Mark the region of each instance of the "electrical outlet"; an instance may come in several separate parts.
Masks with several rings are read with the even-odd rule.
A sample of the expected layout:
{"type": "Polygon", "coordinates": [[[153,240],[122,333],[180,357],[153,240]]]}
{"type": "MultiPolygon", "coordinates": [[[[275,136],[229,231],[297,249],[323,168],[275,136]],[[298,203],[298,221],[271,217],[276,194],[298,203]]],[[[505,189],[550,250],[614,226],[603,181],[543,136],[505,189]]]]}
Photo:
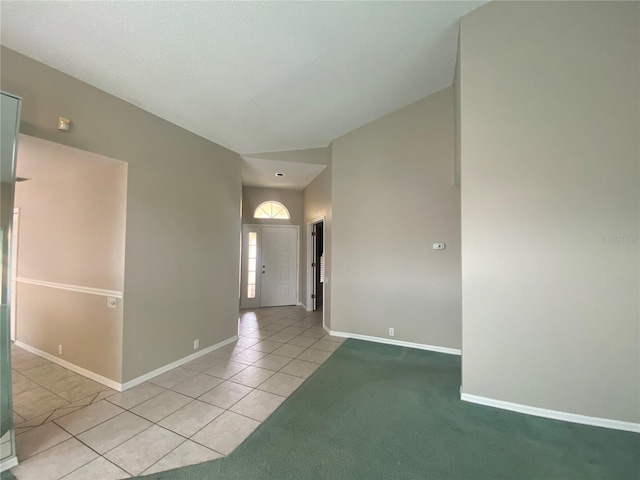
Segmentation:
{"type": "Polygon", "coordinates": [[[61,345],[58,346],[58,351],[59,355],[62,355],[63,353],[63,346],[61,345]]]}
{"type": "Polygon", "coordinates": [[[110,308],[115,309],[117,306],[117,299],[114,297],[107,297],[107,307],[110,308]]]}
{"type": "Polygon", "coordinates": [[[199,339],[195,339],[197,340],[194,340],[193,345],[193,349],[195,350],[199,348],[199,339]]]}
{"type": "Polygon", "coordinates": [[[393,337],[395,334],[395,329],[393,328],[389,328],[389,336],[393,337]]]}
{"type": "Polygon", "coordinates": [[[446,248],[446,244],[444,243],[434,243],[433,245],[433,249],[436,250],[443,250],[446,248]]]}

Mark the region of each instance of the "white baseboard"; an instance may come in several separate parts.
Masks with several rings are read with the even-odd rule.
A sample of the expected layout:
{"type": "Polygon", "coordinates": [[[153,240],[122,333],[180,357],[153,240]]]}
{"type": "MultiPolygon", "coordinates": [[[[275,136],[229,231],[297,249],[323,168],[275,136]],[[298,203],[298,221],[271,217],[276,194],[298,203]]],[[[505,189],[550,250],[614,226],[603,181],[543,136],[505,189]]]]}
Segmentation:
{"type": "Polygon", "coordinates": [[[13,468],[19,464],[18,459],[15,455],[1,461],[0,462],[0,472],[3,472],[12,468],[13,468]]]}
{"type": "Polygon", "coordinates": [[[486,406],[552,419],[593,426],[640,433],[640,423],[635,423],[577,414],[552,410],[508,402],[465,393],[461,393],[461,400],[486,406]]]}
{"type": "Polygon", "coordinates": [[[443,347],[416,343],[371,336],[335,331],[325,328],[325,329],[330,335],[347,338],[351,338],[380,343],[424,350],[456,355],[461,355],[461,350],[447,347],[443,347]]]}
{"type": "Polygon", "coordinates": [[[145,382],[174,368],[180,366],[234,342],[238,339],[238,334],[223,341],[192,354],[182,358],[164,366],[129,381],[121,385],[120,391],[124,391],[145,382]]]}
{"type": "Polygon", "coordinates": [[[187,363],[233,342],[237,340],[238,336],[236,335],[232,337],[161,367],[141,376],[124,383],[119,383],[71,363],[19,341],[14,342],[17,346],[59,365],[115,390],[122,392],[170,370],[174,368],[187,363]]]}
{"type": "Polygon", "coordinates": [[[298,301],[297,306],[303,307],[306,310],[304,311],[308,311],[306,305],[304,303],[300,302],[299,303],[298,301]]]}
{"type": "Polygon", "coordinates": [[[121,391],[121,384],[113,380],[78,366],[74,364],[24,343],[20,341],[15,341],[15,345],[34,354],[46,359],[65,368],[88,378],[116,390],[121,391]]]}

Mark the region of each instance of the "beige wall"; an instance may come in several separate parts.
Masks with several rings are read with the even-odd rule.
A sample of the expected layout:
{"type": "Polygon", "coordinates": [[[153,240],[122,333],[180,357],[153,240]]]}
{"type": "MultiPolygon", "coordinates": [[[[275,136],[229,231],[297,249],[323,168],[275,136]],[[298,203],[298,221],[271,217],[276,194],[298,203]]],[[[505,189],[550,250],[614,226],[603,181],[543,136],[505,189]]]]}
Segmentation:
{"type": "Polygon", "coordinates": [[[323,299],[324,321],[327,327],[331,328],[331,257],[332,211],[331,188],[332,167],[330,162],[327,168],[322,171],[303,191],[303,220],[301,248],[301,273],[300,300],[306,305],[308,301],[307,296],[308,270],[307,251],[308,237],[307,224],[320,217],[325,217],[324,226],[324,244],[325,266],[324,299],[323,299]]]}
{"type": "Polygon", "coordinates": [[[123,321],[123,301],[118,299],[117,309],[106,308],[106,297],[23,283],[18,283],[17,298],[17,340],[116,382],[121,383],[122,361],[123,321]],[[63,345],[63,355],[58,355],[58,345],[63,345]]]}
{"type": "Polygon", "coordinates": [[[250,187],[242,187],[242,224],[269,224],[296,225],[300,226],[302,222],[302,191],[270,188],[250,187]],[[279,202],[286,206],[290,213],[290,220],[280,219],[256,219],[252,217],[256,209],[262,202],[274,200],[279,202]]]}
{"type": "Polygon", "coordinates": [[[389,326],[395,328],[395,340],[458,349],[461,342],[460,218],[459,189],[454,186],[454,120],[453,89],[449,87],[371,123],[334,141],[332,145],[332,230],[331,325],[333,330],[387,338],[389,326]],[[433,251],[433,242],[446,242],[447,250],[433,251]]]}
{"type": "Polygon", "coordinates": [[[633,2],[492,2],[463,18],[461,28],[463,344],[463,391],[468,394],[548,409],[630,422],[640,422],[639,201],[640,60],[639,3],[633,2]]]}
{"type": "MultiPolygon", "coordinates": [[[[127,171],[127,163],[25,135],[20,135],[17,163],[17,175],[31,180],[16,184],[14,207],[20,208],[20,218],[17,277],[32,281],[39,281],[122,292],[124,284],[127,171]]],[[[63,346],[62,359],[116,381],[120,381],[122,366],[122,308],[107,309],[106,297],[48,287],[17,283],[17,340],[58,357],[58,344],[63,346]]]]}
{"type": "Polygon", "coordinates": [[[17,165],[17,175],[31,180],[16,183],[14,207],[20,208],[20,231],[18,275],[30,279],[119,291],[124,289],[127,171],[127,163],[26,135],[20,135],[17,165]]]}
{"type": "Polygon", "coordinates": [[[23,97],[21,132],[30,135],[125,161],[128,165],[127,218],[122,381],[127,381],[193,353],[193,339],[200,338],[200,347],[205,348],[237,334],[239,237],[241,222],[241,162],[238,155],[97,89],[7,49],[1,48],[1,89],[23,97]],[[56,119],[61,115],[71,118],[72,126],[70,133],[56,131],[56,119]]]}

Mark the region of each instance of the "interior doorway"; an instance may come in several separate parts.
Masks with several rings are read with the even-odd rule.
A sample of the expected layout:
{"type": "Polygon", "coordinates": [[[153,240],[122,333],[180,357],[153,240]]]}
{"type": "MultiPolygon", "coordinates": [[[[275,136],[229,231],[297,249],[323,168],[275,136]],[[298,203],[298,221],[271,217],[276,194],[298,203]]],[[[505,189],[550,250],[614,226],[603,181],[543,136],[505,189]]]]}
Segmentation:
{"type": "Polygon", "coordinates": [[[313,279],[312,281],[311,310],[316,311],[323,309],[323,305],[324,261],[324,222],[321,221],[312,225],[311,239],[312,245],[312,261],[311,266],[313,279]]]}
{"type": "Polygon", "coordinates": [[[325,260],[325,217],[320,217],[315,219],[307,224],[307,300],[307,311],[323,311],[324,304],[325,260]]]}
{"type": "Polygon", "coordinates": [[[298,283],[299,226],[263,225],[243,225],[241,292],[241,308],[253,308],[292,305],[298,305],[298,283]]]}
{"type": "Polygon", "coordinates": [[[36,426],[87,397],[120,385],[122,344],[123,298],[126,221],[127,163],[35,137],[20,134],[17,155],[17,174],[9,249],[11,266],[9,336],[13,342],[10,349],[14,384],[12,399],[15,427],[36,426]]]}

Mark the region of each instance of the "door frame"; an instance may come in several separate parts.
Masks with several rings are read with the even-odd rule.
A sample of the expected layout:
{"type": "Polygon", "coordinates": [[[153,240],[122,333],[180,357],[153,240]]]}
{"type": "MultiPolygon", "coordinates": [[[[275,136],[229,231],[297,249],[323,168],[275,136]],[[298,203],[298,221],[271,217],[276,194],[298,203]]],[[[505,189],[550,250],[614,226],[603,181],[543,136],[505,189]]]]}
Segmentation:
{"type": "Polygon", "coordinates": [[[257,240],[257,254],[258,264],[261,265],[262,259],[261,245],[262,239],[262,227],[288,228],[295,229],[296,233],[295,251],[296,269],[295,267],[296,275],[296,305],[300,305],[300,226],[296,225],[276,225],[264,223],[265,224],[242,224],[242,231],[241,260],[241,272],[240,279],[241,283],[240,290],[240,309],[261,308],[261,276],[258,272],[261,268],[258,269],[256,283],[256,299],[248,299],[246,290],[247,284],[247,259],[246,255],[247,249],[247,239],[249,231],[258,231],[257,240]]]}
{"type": "Polygon", "coordinates": [[[16,342],[17,322],[17,271],[19,250],[18,252],[19,242],[20,208],[16,207],[13,211],[10,246],[9,244],[11,271],[11,279],[9,284],[10,294],[10,340],[16,342]]]}
{"type": "MultiPolygon", "coordinates": [[[[311,266],[314,260],[313,255],[313,238],[312,234],[314,224],[323,223],[323,252],[325,255],[325,272],[326,270],[327,258],[326,254],[327,250],[326,245],[326,216],[320,216],[307,223],[307,257],[306,261],[307,283],[307,287],[306,304],[305,309],[308,311],[312,311],[312,298],[311,298],[313,287],[315,280],[313,273],[313,269],[311,266]]],[[[323,327],[325,324],[325,310],[326,297],[325,282],[322,283],[323,295],[323,307],[322,311],[323,321],[323,327]]]]}

